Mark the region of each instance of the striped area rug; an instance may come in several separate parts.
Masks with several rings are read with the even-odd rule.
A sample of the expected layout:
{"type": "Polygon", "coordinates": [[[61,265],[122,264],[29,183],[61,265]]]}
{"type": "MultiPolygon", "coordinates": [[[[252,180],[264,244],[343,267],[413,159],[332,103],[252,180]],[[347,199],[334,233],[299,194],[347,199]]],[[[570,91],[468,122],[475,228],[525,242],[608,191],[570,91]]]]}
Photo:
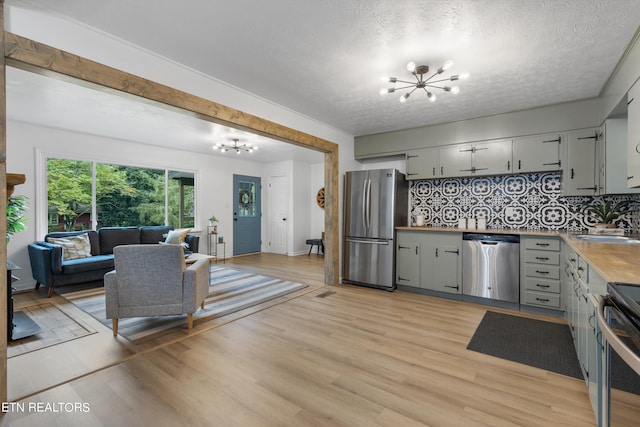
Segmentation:
{"type": "MultiPolygon", "coordinates": [[[[304,284],[217,266],[211,266],[209,294],[205,301],[205,310],[199,309],[194,315],[194,324],[207,320],[220,317],[246,309],[305,288],[309,285],[304,284]]],[[[119,319],[118,333],[131,341],[142,342],[153,338],[174,328],[186,328],[187,315],[133,318],[119,319]]],[[[63,296],[76,306],[98,320],[110,329],[113,323],[105,317],[104,288],[96,288],[63,294],[63,296]]]]}

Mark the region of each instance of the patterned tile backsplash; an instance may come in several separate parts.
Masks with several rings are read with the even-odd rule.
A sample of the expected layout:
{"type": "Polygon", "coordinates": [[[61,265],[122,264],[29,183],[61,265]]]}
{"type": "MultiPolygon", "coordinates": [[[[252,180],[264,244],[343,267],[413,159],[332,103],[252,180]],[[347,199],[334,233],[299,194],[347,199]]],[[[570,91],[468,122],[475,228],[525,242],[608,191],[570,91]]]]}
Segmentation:
{"type": "MultiPolygon", "coordinates": [[[[520,175],[424,180],[410,181],[411,222],[415,225],[416,215],[424,215],[425,225],[449,227],[457,227],[459,218],[473,218],[484,217],[487,221],[487,228],[507,228],[537,230],[558,230],[579,231],[593,226],[596,220],[583,213],[584,207],[589,204],[596,204],[610,200],[614,203],[623,200],[640,200],[639,195],[622,195],[597,197],[583,196],[563,197],[561,189],[561,173],[533,173],[520,175]]],[[[632,215],[628,215],[617,221],[617,226],[629,231],[637,229],[636,220],[632,219],[632,215]]]]}

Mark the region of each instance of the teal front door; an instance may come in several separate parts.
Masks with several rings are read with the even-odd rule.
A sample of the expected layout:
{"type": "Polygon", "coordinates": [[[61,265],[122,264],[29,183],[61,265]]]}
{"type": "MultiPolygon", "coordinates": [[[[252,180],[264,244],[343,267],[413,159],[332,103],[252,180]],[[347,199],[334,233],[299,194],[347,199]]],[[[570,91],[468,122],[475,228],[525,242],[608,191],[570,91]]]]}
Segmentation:
{"type": "Polygon", "coordinates": [[[239,175],[233,175],[233,198],[234,202],[233,219],[234,223],[233,228],[233,255],[238,255],[261,252],[261,179],[258,177],[254,177],[239,175]]]}

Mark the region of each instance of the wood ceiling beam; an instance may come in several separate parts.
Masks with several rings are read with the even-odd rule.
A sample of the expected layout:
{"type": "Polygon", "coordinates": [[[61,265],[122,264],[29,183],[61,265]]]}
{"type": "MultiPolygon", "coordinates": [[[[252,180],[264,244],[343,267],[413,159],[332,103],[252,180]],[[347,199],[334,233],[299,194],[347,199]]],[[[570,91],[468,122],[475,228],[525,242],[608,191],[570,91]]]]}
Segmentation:
{"type": "Polygon", "coordinates": [[[159,103],[163,106],[213,122],[263,135],[302,147],[325,153],[325,284],[335,284],[339,283],[338,241],[338,145],[334,143],[233,108],[167,86],[99,63],[21,36],[5,31],[4,40],[5,57],[8,65],[58,78],[75,80],[90,85],[98,85],[102,90],[113,91],[121,95],[131,96],[151,102],[159,103]]]}

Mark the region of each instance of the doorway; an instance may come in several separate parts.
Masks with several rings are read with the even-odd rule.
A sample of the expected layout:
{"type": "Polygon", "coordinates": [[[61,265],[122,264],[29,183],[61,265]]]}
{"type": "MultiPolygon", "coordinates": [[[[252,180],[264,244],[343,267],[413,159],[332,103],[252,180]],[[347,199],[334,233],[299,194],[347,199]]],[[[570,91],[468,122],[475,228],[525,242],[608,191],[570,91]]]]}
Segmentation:
{"type": "Polygon", "coordinates": [[[289,180],[287,175],[282,175],[278,176],[271,176],[269,179],[269,193],[268,201],[269,223],[269,252],[279,254],[287,255],[287,235],[289,213],[288,192],[289,180]]]}
{"type": "Polygon", "coordinates": [[[233,177],[233,195],[232,199],[234,204],[233,209],[233,256],[261,252],[261,178],[234,174],[233,177]]]}

